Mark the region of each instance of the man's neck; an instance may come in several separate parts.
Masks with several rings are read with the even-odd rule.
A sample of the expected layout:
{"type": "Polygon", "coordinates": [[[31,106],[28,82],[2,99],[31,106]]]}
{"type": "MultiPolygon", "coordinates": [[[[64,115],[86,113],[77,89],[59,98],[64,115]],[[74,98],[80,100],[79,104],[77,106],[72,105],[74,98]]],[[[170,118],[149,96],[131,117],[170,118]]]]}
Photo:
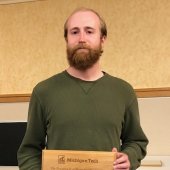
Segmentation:
{"type": "Polygon", "coordinates": [[[103,73],[98,63],[97,63],[92,66],[92,67],[85,70],[79,70],[71,66],[66,70],[71,76],[87,81],[94,81],[102,77],[103,75],[103,73]]]}

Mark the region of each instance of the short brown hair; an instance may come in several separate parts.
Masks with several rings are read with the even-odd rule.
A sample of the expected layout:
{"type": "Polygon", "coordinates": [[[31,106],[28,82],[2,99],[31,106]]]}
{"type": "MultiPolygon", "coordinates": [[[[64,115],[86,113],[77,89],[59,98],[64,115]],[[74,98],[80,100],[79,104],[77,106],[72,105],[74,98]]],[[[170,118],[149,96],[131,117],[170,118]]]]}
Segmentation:
{"type": "Polygon", "coordinates": [[[66,40],[67,38],[68,29],[67,26],[68,20],[69,20],[71,16],[77,12],[82,11],[88,11],[92,12],[97,15],[98,19],[99,17],[100,25],[101,37],[105,36],[106,38],[107,36],[107,28],[106,24],[104,20],[99,14],[100,13],[98,13],[92,9],[86,8],[79,8],[74,11],[73,12],[67,19],[64,25],[64,36],[66,40]]]}

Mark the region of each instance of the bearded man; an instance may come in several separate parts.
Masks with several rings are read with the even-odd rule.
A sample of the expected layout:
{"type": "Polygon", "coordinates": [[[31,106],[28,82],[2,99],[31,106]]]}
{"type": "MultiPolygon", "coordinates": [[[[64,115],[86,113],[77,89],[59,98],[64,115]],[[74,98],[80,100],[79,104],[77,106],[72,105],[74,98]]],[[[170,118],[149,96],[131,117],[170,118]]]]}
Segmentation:
{"type": "Polygon", "coordinates": [[[67,56],[69,67],[64,71],[46,80],[41,82],[34,88],[31,99],[29,109],[27,130],[25,136],[18,152],[18,163],[21,170],[41,170],[41,158],[43,149],[62,150],[101,151],[112,151],[116,152],[116,159],[113,165],[113,170],[134,170],[140,166],[140,162],[146,154],[146,148],[148,141],[141,127],[139,119],[139,113],[137,99],[133,89],[130,84],[121,79],[112,76],[101,70],[100,63],[100,58],[102,54],[107,35],[107,29],[104,21],[97,12],[91,9],[82,8],[75,11],[68,17],[64,26],[64,35],[67,46],[67,56]]]}

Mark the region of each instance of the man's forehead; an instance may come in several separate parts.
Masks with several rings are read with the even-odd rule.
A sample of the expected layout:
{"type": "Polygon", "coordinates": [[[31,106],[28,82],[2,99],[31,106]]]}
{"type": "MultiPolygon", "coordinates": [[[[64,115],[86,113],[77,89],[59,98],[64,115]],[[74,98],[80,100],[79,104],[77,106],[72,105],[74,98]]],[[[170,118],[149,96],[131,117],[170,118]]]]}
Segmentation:
{"type": "Polygon", "coordinates": [[[100,22],[98,17],[94,12],[90,11],[78,11],[74,13],[69,17],[67,24],[67,25],[69,28],[76,27],[89,27],[93,28],[94,27],[99,26],[100,22]]]}

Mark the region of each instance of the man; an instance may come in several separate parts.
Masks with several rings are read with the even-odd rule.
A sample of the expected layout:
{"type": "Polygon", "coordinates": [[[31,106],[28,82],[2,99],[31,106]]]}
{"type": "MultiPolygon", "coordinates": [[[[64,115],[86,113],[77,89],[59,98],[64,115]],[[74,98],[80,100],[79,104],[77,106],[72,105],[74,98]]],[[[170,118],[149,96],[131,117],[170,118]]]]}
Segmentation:
{"type": "Polygon", "coordinates": [[[27,130],[25,136],[18,152],[18,162],[21,170],[41,170],[41,159],[42,149],[71,150],[108,151],[112,151],[117,152],[117,158],[113,165],[114,170],[135,170],[140,164],[141,159],[146,155],[146,148],[148,141],[140,125],[137,100],[136,96],[132,87],[126,82],[120,79],[111,76],[101,70],[99,61],[107,35],[107,31],[105,23],[101,17],[93,10],[84,8],[74,11],[67,20],[65,24],[64,34],[67,46],[67,57],[70,67],[66,70],[40,83],[34,88],[31,99],[29,109],[27,130]]]}

